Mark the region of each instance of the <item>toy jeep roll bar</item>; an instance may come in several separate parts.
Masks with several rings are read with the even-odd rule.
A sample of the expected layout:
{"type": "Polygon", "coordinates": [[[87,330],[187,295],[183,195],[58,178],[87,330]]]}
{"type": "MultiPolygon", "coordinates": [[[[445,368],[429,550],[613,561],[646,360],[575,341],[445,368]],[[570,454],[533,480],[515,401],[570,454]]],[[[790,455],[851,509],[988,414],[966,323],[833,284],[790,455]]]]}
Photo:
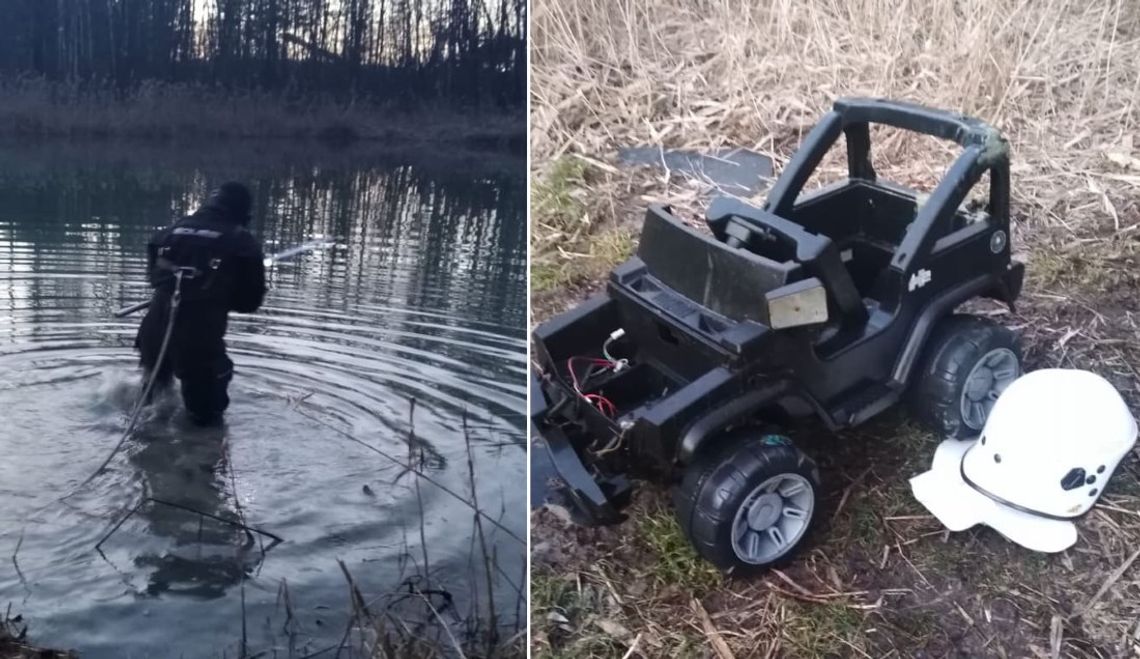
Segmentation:
{"type": "Polygon", "coordinates": [[[533,334],[535,366],[531,379],[531,420],[575,506],[594,524],[619,521],[622,501],[630,488],[626,473],[673,483],[680,524],[703,556],[725,569],[762,567],[792,556],[814,518],[818,474],[813,462],[782,435],[760,430],[812,415],[832,431],[860,424],[908,396],[917,415],[946,435],[966,436],[979,431],[997,394],[1020,373],[1020,351],[1012,333],[984,319],[951,313],[970,298],[987,297],[1013,304],[1020,291],[1024,266],[1011,261],[1009,239],[1009,150],[999,132],[979,120],[909,104],[873,99],[842,99],[808,135],[771,190],[762,209],[734,199],[717,199],[705,213],[709,234],[686,226],[666,205],[649,207],[636,254],[612,272],[605,291],[537,327],[533,334]],[[872,122],[958,142],[963,151],[928,198],[877,177],[870,158],[872,122]],[[802,188],[840,135],[846,139],[848,178],[807,194],[802,188]],[[967,195],[989,174],[988,203],[981,211],[966,208],[967,195]]]}

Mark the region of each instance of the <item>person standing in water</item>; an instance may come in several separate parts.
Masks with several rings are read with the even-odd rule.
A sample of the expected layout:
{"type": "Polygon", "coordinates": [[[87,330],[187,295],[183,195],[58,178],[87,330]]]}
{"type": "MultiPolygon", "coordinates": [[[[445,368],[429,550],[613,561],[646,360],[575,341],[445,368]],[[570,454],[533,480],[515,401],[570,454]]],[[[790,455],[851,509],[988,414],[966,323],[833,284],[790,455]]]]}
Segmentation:
{"type": "Polygon", "coordinates": [[[190,419],[197,425],[219,425],[229,404],[228,389],[234,367],[226,352],[225,339],[229,311],[251,313],[260,308],[266,292],[264,256],[258,241],[248,229],[251,217],[252,197],[246,185],[231,181],[214,190],[199,210],[155,234],[148,244],[148,276],[154,291],[152,302],[139,327],[135,343],[146,378],[154,378],[150,393],[169,387],[174,376],[180,380],[182,399],[190,419]]]}

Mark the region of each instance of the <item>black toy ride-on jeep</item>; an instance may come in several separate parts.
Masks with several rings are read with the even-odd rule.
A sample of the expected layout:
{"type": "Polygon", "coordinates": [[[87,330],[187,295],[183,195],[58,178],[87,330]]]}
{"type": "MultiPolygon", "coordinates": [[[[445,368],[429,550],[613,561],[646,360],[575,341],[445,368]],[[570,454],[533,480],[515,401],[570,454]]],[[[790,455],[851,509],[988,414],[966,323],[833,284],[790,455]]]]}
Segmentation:
{"type": "Polygon", "coordinates": [[[591,524],[619,521],[631,474],[672,484],[678,522],[701,556],[727,571],[760,568],[788,560],[801,545],[818,510],[819,473],[813,461],[770,427],[814,414],[831,431],[860,424],[905,398],[920,418],[944,436],[963,437],[978,434],[997,395],[1020,374],[1020,349],[1012,332],[981,317],[954,313],[955,307],[975,297],[988,297],[1012,305],[1020,291],[1024,268],[1009,255],[1009,145],[995,129],[976,119],[908,104],[874,99],[843,99],[809,133],[759,209],[733,199],[716,199],[707,210],[708,234],[685,226],[665,205],[648,208],[636,255],[613,271],[604,292],[537,327],[533,334],[535,366],[531,376],[531,421],[574,506],[591,524]],[[870,159],[870,124],[881,124],[955,141],[963,150],[928,198],[877,178],[870,159]],[[800,193],[826,152],[842,136],[846,139],[848,178],[810,193],[800,193]],[[989,198],[979,209],[966,202],[971,190],[989,198]]]}

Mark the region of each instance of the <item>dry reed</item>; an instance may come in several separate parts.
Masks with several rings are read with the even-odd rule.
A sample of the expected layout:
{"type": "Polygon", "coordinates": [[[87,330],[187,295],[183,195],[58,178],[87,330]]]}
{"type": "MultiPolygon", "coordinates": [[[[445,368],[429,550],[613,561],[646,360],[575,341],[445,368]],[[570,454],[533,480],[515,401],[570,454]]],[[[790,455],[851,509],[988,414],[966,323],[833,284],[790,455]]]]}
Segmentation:
{"type": "Polygon", "coordinates": [[[326,96],[297,97],[275,92],[228,90],[202,84],[148,82],[125,94],[98,84],[49,81],[38,77],[0,76],[0,138],[84,138],[192,142],[203,140],[264,139],[321,141],[339,145],[358,141],[399,146],[448,144],[468,148],[514,149],[523,138],[523,118],[517,110],[461,111],[443,104],[422,104],[415,109],[363,100],[344,100],[326,96]]]}
{"type": "MultiPolygon", "coordinates": [[[[834,98],[846,95],[885,96],[973,114],[1003,129],[1013,146],[1014,205],[1023,236],[1040,229],[1058,230],[1062,239],[1083,239],[1091,232],[1131,233],[1140,221],[1135,199],[1140,186],[1140,161],[1131,139],[1140,119],[1140,4],[1115,0],[1083,3],[1075,0],[821,0],[754,3],[741,0],[629,2],[571,1],[534,3],[531,140],[534,176],[547,181],[559,162],[573,156],[587,157],[602,178],[622,181],[608,165],[620,146],[662,144],[673,148],[748,147],[771,155],[780,166],[834,98]]],[[[889,163],[893,177],[904,183],[937,179],[951,146],[900,135],[875,144],[876,163],[889,163]]],[[[565,248],[540,212],[535,218],[534,244],[539,253],[565,248]]],[[[661,199],[687,198],[690,189],[668,180],[653,191],[661,199]]],[[[592,198],[594,226],[614,220],[615,206],[592,198]]]]}

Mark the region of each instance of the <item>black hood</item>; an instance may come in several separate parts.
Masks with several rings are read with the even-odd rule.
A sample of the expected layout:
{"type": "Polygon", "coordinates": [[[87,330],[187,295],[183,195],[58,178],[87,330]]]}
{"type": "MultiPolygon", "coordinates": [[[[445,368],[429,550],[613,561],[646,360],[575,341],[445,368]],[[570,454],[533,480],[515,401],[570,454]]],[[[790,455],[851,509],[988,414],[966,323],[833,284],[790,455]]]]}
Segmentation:
{"type": "Polygon", "coordinates": [[[212,192],[203,205],[203,209],[211,209],[218,212],[235,223],[247,226],[251,219],[252,196],[248,187],[238,182],[227,182],[212,192]]]}

